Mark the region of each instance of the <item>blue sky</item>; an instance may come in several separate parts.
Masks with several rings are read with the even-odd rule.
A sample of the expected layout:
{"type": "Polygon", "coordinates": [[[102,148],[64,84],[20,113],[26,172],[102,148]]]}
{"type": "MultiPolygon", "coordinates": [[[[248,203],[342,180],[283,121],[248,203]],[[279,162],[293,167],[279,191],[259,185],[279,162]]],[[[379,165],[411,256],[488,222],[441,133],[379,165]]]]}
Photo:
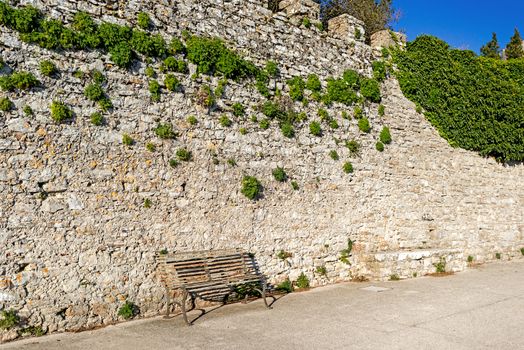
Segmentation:
{"type": "Polygon", "coordinates": [[[402,11],[402,16],[399,22],[393,26],[397,30],[401,29],[407,33],[409,42],[413,40],[420,34],[429,34],[439,37],[455,48],[469,49],[478,53],[481,47],[491,39],[491,33],[496,31],[501,48],[504,48],[512,35],[516,26],[524,38],[524,0],[500,0],[496,1],[478,0],[393,0],[394,6],[402,11]]]}

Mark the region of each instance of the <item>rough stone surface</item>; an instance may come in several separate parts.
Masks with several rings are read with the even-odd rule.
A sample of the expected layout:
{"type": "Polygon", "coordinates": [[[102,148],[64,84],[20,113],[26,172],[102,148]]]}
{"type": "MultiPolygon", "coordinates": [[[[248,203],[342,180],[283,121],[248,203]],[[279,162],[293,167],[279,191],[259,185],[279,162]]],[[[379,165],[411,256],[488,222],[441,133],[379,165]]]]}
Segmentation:
{"type": "Polygon", "coordinates": [[[337,37],[341,39],[350,41],[353,40],[361,42],[365,42],[365,31],[363,22],[347,14],[343,14],[329,20],[328,23],[329,33],[335,37],[337,37]]]}
{"type": "MultiPolygon", "coordinates": [[[[283,137],[275,124],[263,131],[247,117],[234,119],[231,129],[220,126],[219,117],[238,101],[247,107],[247,115],[264,118],[257,108],[264,100],[249,82],[229,82],[217,110],[207,114],[195,106],[194,95],[202,84],[217,85],[218,79],[178,74],[185,91],[163,94],[160,103],[150,103],[145,64],[137,61],[129,71],[116,68],[104,52],[51,52],[19,41],[17,34],[3,28],[0,37],[1,56],[11,68],[34,72],[45,86],[26,93],[7,93],[17,109],[0,115],[0,308],[14,309],[32,325],[41,326],[49,332],[83,329],[116,321],[118,308],[127,299],[136,303],[144,316],[157,314],[163,307],[163,290],[157,278],[154,256],[160,249],[189,250],[240,247],[252,252],[272,284],[305,272],[313,286],[358,278],[388,279],[394,273],[404,278],[436,271],[434,264],[445,258],[448,270],[464,270],[469,254],[477,261],[492,261],[498,252],[505,261],[523,256],[518,249],[524,246],[523,165],[503,165],[463,150],[451,148],[403,96],[394,79],[382,85],[386,115],[379,118],[376,103],[364,108],[373,128],[370,134],[359,133],[356,120],[340,118],[342,111],[353,112],[347,107],[335,104],[327,110],[341,126],[334,131],[324,124],[324,137],[310,136],[306,123],[292,140],[283,137]],[[103,69],[108,81],[105,89],[116,108],[105,116],[108,124],[99,128],[90,124],[88,116],[98,108],[82,94],[89,80],[72,75],[76,69],[103,69]],[[263,199],[252,203],[239,192],[243,174],[255,175],[264,185],[263,199]],[[49,118],[49,104],[56,98],[73,107],[74,121],[57,126],[49,118]],[[158,122],[173,123],[179,138],[161,141],[153,133],[158,122]],[[389,125],[394,140],[382,154],[374,149],[382,125],[389,125]],[[193,152],[193,160],[172,169],[168,162],[182,146],[193,152]],[[53,60],[60,71],[58,79],[40,76],[38,66],[43,59],[53,60]],[[270,171],[281,165],[300,188],[295,192],[288,183],[275,182],[270,171]],[[360,157],[351,158],[343,142],[355,138],[363,145],[360,157]],[[338,259],[350,238],[354,243],[349,266],[338,259]],[[122,133],[128,133],[136,140],[133,148],[121,145],[122,133]],[[341,164],[351,159],[356,173],[344,175],[341,164]],[[30,105],[36,116],[25,117],[22,111],[24,105],[30,105]],[[293,255],[282,261],[276,255],[281,249],[293,255]],[[331,149],[340,153],[340,162],[328,157],[331,149]],[[145,150],[147,142],[156,143],[156,153],[145,150]],[[192,127],[185,118],[195,115],[199,123],[192,127]],[[326,267],[327,275],[317,274],[317,267],[326,267]],[[152,208],[144,208],[145,198],[151,200],[152,208]]],[[[261,67],[269,58],[279,63],[282,77],[273,83],[286,92],[286,78],[317,73],[324,81],[329,75],[338,76],[348,67],[370,75],[373,49],[353,39],[339,39],[318,29],[293,26],[282,13],[272,14],[262,1],[133,1],[105,2],[94,1],[27,1],[58,18],[69,20],[75,11],[84,10],[105,20],[133,24],[139,10],[150,13],[159,33],[170,39],[186,28],[197,34],[219,36],[261,67]]],[[[311,101],[307,108],[296,102],[295,109],[306,112],[310,120],[317,119],[318,103],[311,101]]]]}
{"type": "Polygon", "coordinates": [[[383,30],[375,33],[371,35],[370,41],[370,45],[374,48],[380,49],[383,48],[398,47],[396,46],[404,47],[407,41],[407,37],[405,34],[398,32],[393,32],[389,30],[383,30]]]}

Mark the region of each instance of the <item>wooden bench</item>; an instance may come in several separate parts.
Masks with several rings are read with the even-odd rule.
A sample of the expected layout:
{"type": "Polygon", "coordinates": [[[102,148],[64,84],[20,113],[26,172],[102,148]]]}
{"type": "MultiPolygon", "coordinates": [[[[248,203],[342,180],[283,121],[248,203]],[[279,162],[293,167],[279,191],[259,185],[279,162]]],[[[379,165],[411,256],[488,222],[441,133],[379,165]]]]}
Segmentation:
{"type": "Polygon", "coordinates": [[[230,249],[228,250],[200,251],[158,254],[157,259],[161,280],[166,290],[167,307],[165,317],[169,317],[172,303],[180,306],[185,323],[191,325],[187,318],[186,302],[190,299],[193,309],[196,295],[205,300],[216,300],[221,297],[223,303],[226,304],[227,298],[236,287],[247,284],[252,285],[252,289],[259,292],[263,299],[266,308],[271,309],[266,300],[266,293],[267,285],[265,279],[258,271],[253,256],[239,249],[230,249]],[[175,300],[173,295],[176,290],[181,290],[181,300],[175,300]]]}

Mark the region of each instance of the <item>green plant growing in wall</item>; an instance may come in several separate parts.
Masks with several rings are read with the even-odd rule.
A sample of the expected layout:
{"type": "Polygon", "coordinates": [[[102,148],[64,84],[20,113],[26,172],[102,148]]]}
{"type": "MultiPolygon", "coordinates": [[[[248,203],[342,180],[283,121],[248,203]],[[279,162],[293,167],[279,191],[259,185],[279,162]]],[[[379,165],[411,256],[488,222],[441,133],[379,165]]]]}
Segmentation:
{"type": "Polygon", "coordinates": [[[500,260],[501,258],[501,253],[496,253],[495,255],[496,259],[500,260]]]}
{"type": "Polygon", "coordinates": [[[151,80],[149,83],[149,90],[152,102],[158,102],[160,101],[161,93],[161,89],[160,85],[157,80],[151,80]]]}
{"type": "Polygon", "coordinates": [[[345,144],[348,150],[351,157],[354,157],[359,156],[361,147],[357,140],[350,140],[345,142],[347,143],[345,144]]]}
{"type": "Polygon", "coordinates": [[[155,152],[156,150],[156,145],[154,143],[150,142],[149,142],[147,143],[146,144],[146,149],[150,152],[155,152]]]}
{"type": "Polygon", "coordinates": [[[232,121],[225,115],[222,115],[219,120],[220,125],[223,127],[230,127],[232,125],[232,121]]]}
{"type": "Polygon", "coordinates": [[[381,104],[380,106],[379,104],[378,111],[378,115],[382,117],[385,115],[385,106],[381,104]]]}
{"type": "Polygon", "coordinates": [[[272,78],[276,78],[277,77],[279,73],[279,69],[277,63],[273,61],[267,61],[266,64],[265,69],[268,76],[272,78]]]}
{"type": "Polygon", "coordinates": [[[293,138],[295,135],[295,131],[293,125],[289,122],[285,122],[281,124],[280,128],[282,135],[288,138],[293,138]]]}
{"type": "Polygon", "coordinates": [[[73,111],[67,106],[63,103],[59,101],[53,101],[50,107],[51,114],[51,118],[57,123],[61,123],[72,118],[73,116],[73,111]]]}
{"type": "Polygon", "coordinates": [[[169,166],[172,168],[176,168],[179,164],[177,160],[175,159],[170,159],[169,162],[169,166]]]}
{"type": "Polygon", "coordinates": [[[350,239],[348,239],[347,248],[346,248],[341,251],[340,252],[339,261],[340,261],[348,265],[350,265],[350,263],[349,258],[353,247],[353,243],[355,243],[350,239]]]}
{"type": "Polygon", "coordinates": [[[197,118],[194,116],[192,115],[186,118],[187,122],[192,126],[195,126],[198,122],[197,118]]]}
{"type": "Polygon", "coordinates": [[[190,161],[192,158],[192,153],[186,149],[185,148],[181,148],[176,151],[176,155],[179,161],[190,161]]]}
{"type": "Polygon", "coordinates": [[[104,124],[104,118],[101,113],[97,112],[91,114],[90,119],[91,123],[96,126],[100,126],[104,124]]]}
{"type": "Polygon", "coordinates": [[[377,80],[373,79],[364,79],[361,83],[360,89],[361,95],[367,99],[372,102],[378,103],[381,101],[380,86],[377,80]]]}
{"type": "Polygon", "coordinates": [[[293,287],[292,282],[288,279],[286,279],[286,280],[278,284],[275,289],[280,292],[288,293],[292,293],[293,291],[293,287]]]}
{"type": "Polygon", "coordinates": [[[325,266],[318,266],[316,269],[316,273],[322,276],[327,276],[327,270],[325,266]]]}
{"type": "Polygon", "coordinates": [[[259,127],[263,130],[267,130],[270,126],[270,120],[267,118],[263,119],[259,122],[259,127]]]}
{"type": "Polygon", "coordinates": [[[133,302],[126,300],[126,302],[120,307],[117,314],[127,320],[132,318],[138,314],[139,312],[138,308],[133,302]]]}
{"type": "Polygon", "coordinates": [[[273,169],[272,174],[276,181],[280,182],[284,182],[287,181],[288,177],[284,169],[280,167],[276,167],[278,168],[273,169]]]}
{"type": "Polygon", "coordinates": [[[391,274],[389,280],[392,281],[398,281],[400,280],[400,276],[397,274],[391,274]]]}
{"type": "Polygon", "coordinates": [[[372,63],[373,76],[377,81],[381,82],[385,80],[387,75],[386,66],[384,61],[376,61],[372,63]]]}
{"type": "Polygon", "coordinates": [[[435,263],[433,264],[436,269],[436,273],[445,273],[446,271],[446,259],[442,257],[441,257],[438,263],[435,263]]]}
{"type": "Polygon", "coordinates": [[[165,76],[164,83],[164,84],[169,91],[177,91],[180,87],[181,86],[180,82],[177,77],[176,77],[172,74],[168,74],[165,76]]]}
{"type": "Polygon", "coordinates": [[[316,74],[311,74],[309,75],[308,75],[306,83],[306,89],[307,89],[313,92],[321,92],[322,88],[321,82],[319,78],[316,74]]]}
{"type": "Polygon", "coordinates": [[[302,20],[302,24],[304,27],[309,29],[311,26],[311,21],[306,15],[302,20]]]}
{"type": "Polygon", "coordinates": [[[159,123],[155,129],[154,130],[155,133],[159,138],[164,139],[172,139],[176,138],[176,134],[173,130],[172,124],[168,123],[159,123]]]}
{"type": "Polygon", "coordinates": [[[382,142],[378,141],[375,146],[376,150],[380,152],[383,152],[385,148],[384,149],[384,144],[382,142]]]}
{"type": "Polygon", "coordinates": [[[281,260],[286,260],[288,258],[292,257],[292,253],[282,250],[280,250],[277,254],[277,258],[281,260]]]}
{"type": "Polygon", "coordinates": [[[131,146],[134,144],[134,140],[133,139],[130,135],[126,134],[123,134],[122,137],[122,143],[125,145],[130,147],[131,146]]]}
{"type": "Polygon", "coordinates": [[[232,109],[233,107],[233,115],[237,117],[241,117],[245,115],[245,108],[241,103],[237,102],[238,103],[233,104],[232,109]]]}
{"type": "Polygon", "coordinates": [[[467,257],[467,262],[470,263],[472,263],[474,261],[474,257],[470,255],[467,257]]]}
{"type": "Polygon", "coordinates": [[[296,181],[292,181],[291,184],[292,189],[295,191],[299,190],[299,186],[297,182],[296,181]]]}
{"type": "Polygon", "coordinates": [[[338,161],[340,158],[338,152],[335,150],[331,150],[329,153],[329,155],[333,160],[338,161]]]}
{"type": "Polygon", "coordinates": [[[150,17],[148,14],[144,12],[140,12],[137,16],[137,25],[142,29],[146,30],[150,27],[150,23],[151,23],[150,17]]]}
{"type": "Polygon", "coordinates": [[[311,134],[318,137],[322,136],[322,131],[320,123],[316,121],[314,121],[309,124],[310,135],[311,134]]]}
{"type": "Polygon", "coordinates": [[[15,310],[2,310],[1,315],[3,316],[0,320],[0,330],[8,330],[14,327],[19,324],[20,320],[20,319],[15,310]]]}
{"type": "Polygon", "coordinates": [[[143,203],[144,208],[147,208],[148,209],[152,207],[152,201],[148,198],[146,198],[143,203]]]}
{"type": "Polygon", "coordinates": [[[23,109],[24,114],[28,117],[34,115],[34,113],[32,109],[29,105],[25,105],[23,109]]]}
{"type": "Polygon", "coordinates": [[[6,97],[4,97],[0,99],[0,111],[7,112],[14,108],[14,103],[8,98],[6,97]]]}
{"type": "Polygon", "coordinates": [[[386,126],[384,126],[381,131],[380,134],[380,141],[385,144],[387,144],[391,143],[392,140],[390,132],[388,127],[386,126]]]}
{"type": "Polygon", "coordinates": [[[46,60],[40,62],[40,72],[44,75],[50,77],[56,74],[58,71],[54,63],[50,61],[46,60]]]}
{"type": "Polygon", "coordinates": [[[358,120],[358,124],[359,130],[365,133],[369,133],[371,130],[371,126],[368,119],[364,117],[363,117],[358,120]]]}
{"type": "Polygon", "coordinates": [[[248,199],[253,200],[254,200],[258,199],[262,191],[262,186],[258,179],[256,177],[245,175],[242,180],[241,193],[245,195],[248,199]]]}
{"type": "Polygon", "coordinates": [[[310,282],[307,276],[302,272],[297,279],[296,284],[297,287],[301,289],[306,289],[310,287],[310,282]]]}
{"type": "Polygon", "coordinates": [[[214,106],[214,105],[216,101],[215,96],[209,85],[202,85],[196,95],[196,102],[200,105],[209,109],[214,106]]]}
{"type": "Polygon", "coordinates": [[[297,76],[296,76],[291,79],[287,80],[287,84],[290,90],[289,95],[293,101],[302,101],[304,97],[304,90],[306,86],[306,84],[302,78],[297,76]]]}

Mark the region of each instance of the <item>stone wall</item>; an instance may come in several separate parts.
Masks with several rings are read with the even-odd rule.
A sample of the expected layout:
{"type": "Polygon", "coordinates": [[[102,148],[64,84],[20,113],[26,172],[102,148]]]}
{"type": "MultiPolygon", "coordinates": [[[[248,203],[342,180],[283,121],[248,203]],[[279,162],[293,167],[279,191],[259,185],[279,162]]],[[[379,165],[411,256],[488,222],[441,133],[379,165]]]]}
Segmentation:
{"type": "MultiPolygon", "coordinates": [[[[263,131],[247,117],[235,119],[231,129],[220,126],[220,113],[205,114],[194,105],[192,97],[202,83],[217,84],[217,78],[180,76],[185,93],[164,93],[159,103],[150,103],[143,63],[138,63],[128,72],[113,66],[107,55],[99,52],[51,52],[21,42],[16,34],[3,28],[0,37],[1,56],[10,67],[37,73],[40,60],[52,59],[61,71],[58,78],[39,77],[43,86],[28,93],[8,93],[17,109],[0,115],[0,308],[15,309],[33,325],[40,325],[50,332],[88,328],[118,320],[117,309],[127,299],[136,303],[144,316],[157,314],[163,306],[163,291],[155,272],[154,254],[161,249],[188,250],[240,247],[254,253],[262,270],[273,284],[306,273],[314,286],[359,278],[388,279],[393,273],[403,278],[435,272],[434,264],[445,258],[448,271],[464,270],[469,254],[478,262],[492,261],[499,252],[503,260],[521,257],[520,248],[524,246],[523,188],[524,166],[506,166],[463,150],[451,148],[402,95],[394,78],[382,85],[386,115],[379,118],[376,103],[365,107],[374,130],[369,134],[359,132],[354,119],[341,119],[341,113],[352,109],[336,104],[327,111],[339,121],[340,129],[326,131],[321,139],[310,135],[306,124],[292,140],[282,136],[276,124],[263,131]],[[95,68],[104,71],[108,79],[107,92],[115,106],[104,127],[91,126],[87,116],[98,109],[82,95],[87,81],[72,74],[77,69],[88,71],[95,68]],[[256,175],[264,185],[263,199],[253,203],[240,193],[240,180],[244,174],[256,175]],[[57,126],[49,118],[49,103],[58,98],[74,108],[75,121],[57,126]],[[179,135],[176,140],[158,140],[153,131],[159,121],[173,123],[179,135]],[[194,160],[172,169],[167,164],[179,147],[188,147],[194,160]],[[374,149],[382,125],[389,125],[394,141],[381,153],[374,149]],[[270,171],[280,165],[300,187],[296,192],[288,183],[275,182],[270,171]],[[357,138],[362,145],[361,157],[351,158],[343,141],[357,138]],[[350,238],[354,244],[349,266],[338,259],[350,238]],[[132,148],[121,145],[122,133],[130,133],[137,143],[132,148]],[[341,170],[344,160],[351,160],[356,171],[349,175],[341,170]],[[23,117],[22,109],[27,103],[35,112],[35,117],[23,117]],[[200,123],[192,127],[185,118],[194,114],[200,123]],[[281,249],[293,255],[285,260],[276,258],[281,249]],[[156,153],[144,149],[147,142],[156,143],[156,153]],[[329,157],[330,150],[336,150],[342,160],[336,161],[329,157]],[[327,269],[327,277],[315,272],[321,265],[327,269]],[[144,208],[144,199],[151,200],[152,208],[144,208]]],[[[350,68],[369,74],[373,50],[358,40],[336,38],[331,34],[290,24],[283,13],[272,14],[258,1],[177,1],[149,2],[125,1],[104,3],[33,1],[35,5],[58,17],[67,19],[79,8],[108,20],[133,23],[140,9],[152,14],[160,32],[169,37],[186,28],[195,33],[222,37],[259,65],[269,58],[278,62],[283,76],[276,84],[285,90],[285,77],[315,73],[324,78],[350,68]]],[[[218,107],[227,112],[235,101],[248,107],[248,114],[262,118],[256,107],[263,101],[250,82],[229,84],[218,107]]],[[[314,120],[320,105],[312,100],[308,106],[294,105],[314,120]]]]}

